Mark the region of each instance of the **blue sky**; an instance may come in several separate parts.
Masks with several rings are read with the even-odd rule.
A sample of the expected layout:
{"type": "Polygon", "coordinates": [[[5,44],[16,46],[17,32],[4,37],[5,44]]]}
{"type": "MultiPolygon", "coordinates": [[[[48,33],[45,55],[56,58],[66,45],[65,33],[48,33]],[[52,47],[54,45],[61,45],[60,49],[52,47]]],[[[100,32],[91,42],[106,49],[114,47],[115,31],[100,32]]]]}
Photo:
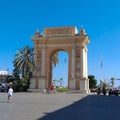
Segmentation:
{"type": "Polygon", "coordinates": [[[77,26],[79,30],[82,24],[83,25],[91,41],[91,42],[88,46],[88,73],[94,75],[99,80],[103,75],[108,81],[111,77],[120,78],[120,21],[120,1],[118,0],[61,0],[23,0],[2,0],[0,3],[0,37],[1,41],[0,48],[0,70],[5,70],[9,67],[10,72],[12,72],[13,66],[12,62],[14,58],[14,54],[15,54],[18,48],[21,48],[26,45],[33,46],[33,42],[30,40],[30,36],[33,36],[37,28],[43,33],[43,28],[48,27],[71,26],[77,26]],[[100,66],[100,59],[102,55],[103,66],[101,73],[100,66]]]}

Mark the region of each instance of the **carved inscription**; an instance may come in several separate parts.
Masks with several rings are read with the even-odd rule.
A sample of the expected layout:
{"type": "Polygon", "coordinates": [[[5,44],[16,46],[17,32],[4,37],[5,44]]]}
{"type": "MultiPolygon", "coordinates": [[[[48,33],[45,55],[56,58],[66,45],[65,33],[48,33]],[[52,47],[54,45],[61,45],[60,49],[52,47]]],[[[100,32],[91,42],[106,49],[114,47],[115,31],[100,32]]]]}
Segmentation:
{"type": "Polygon", "coordinates": [[[44,35],[60,35],[63,34],[61,35],[72,34],[76,34],[76,27],[62,27],[58,28],[45,28],[44,31],[44,35]]]}

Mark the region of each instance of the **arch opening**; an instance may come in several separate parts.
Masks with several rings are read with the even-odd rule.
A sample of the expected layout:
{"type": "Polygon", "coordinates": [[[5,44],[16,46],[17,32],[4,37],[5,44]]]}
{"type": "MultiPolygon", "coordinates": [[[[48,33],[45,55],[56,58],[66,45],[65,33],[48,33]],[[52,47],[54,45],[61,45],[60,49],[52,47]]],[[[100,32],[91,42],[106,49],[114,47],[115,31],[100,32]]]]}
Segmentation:
{"type": "Polygon", "coordinates": [[[66,87],[64,88],[68,88],[68,72],[69,60],[69,56],[67,52],[62,50],[60,50],[58,51],[52,55],[53,57],[56,53],[57,54],[58,62],[59,63],[55,64],[52,62],[52,71],[51,69],[52,73],[51,72],[52,75],[52,80],[51,80],[54,85],[59,88],[66,87]]]}

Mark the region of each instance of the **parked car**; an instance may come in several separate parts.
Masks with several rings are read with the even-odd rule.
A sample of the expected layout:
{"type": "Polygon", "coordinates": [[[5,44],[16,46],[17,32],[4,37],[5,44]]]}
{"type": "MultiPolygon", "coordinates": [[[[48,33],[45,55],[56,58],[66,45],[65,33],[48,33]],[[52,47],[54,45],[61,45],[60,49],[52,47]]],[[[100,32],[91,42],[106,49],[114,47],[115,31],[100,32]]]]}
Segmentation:
{"type": "Polygon", "coordinates": [[[0,91],[3,92],[7,92],[7,88],[8,89],[7,83],[2,83],[0,87],[0,91]]]}
{"type": "Polygon", "coordinates": [[[120,94],[120,90],[118,89],[110,89],[109,92],[109,97],[110,95],[114,95],[118,96],[120,94]]]}

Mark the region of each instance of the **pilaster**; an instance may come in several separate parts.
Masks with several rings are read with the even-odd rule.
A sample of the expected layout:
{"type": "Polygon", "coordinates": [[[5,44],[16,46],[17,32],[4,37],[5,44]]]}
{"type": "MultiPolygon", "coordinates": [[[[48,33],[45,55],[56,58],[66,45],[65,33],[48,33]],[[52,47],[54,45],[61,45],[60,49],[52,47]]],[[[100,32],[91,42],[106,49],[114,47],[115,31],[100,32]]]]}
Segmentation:
{"type": "Polygon", "coordinates": [[[72,49],[71,62],[72,60],[71,65],[72,63],[71,68],[71,77],[74,78],[75,78],[75,44],[72,45],[72,49]]]}
{"type": "Polygon", "coordinates": [[[42,47],[42,51],[41,64],[41,76],[44,77],[45,75],[45,66],[46,58],[45,60],[46,56],[46,51],[45,44],[43,44],[42,47]]]}
{"type": "Polygon", "coordinates": [[[86,46],[81,46],[80,49],[80,53],[81,59],[80,63],[81,69],[81,73],[80,73],[82,78],[86,77],[84,78],[87,78],[88,74],[87,76],[87,51],[85,50],[87,50],[86,46]]]}

